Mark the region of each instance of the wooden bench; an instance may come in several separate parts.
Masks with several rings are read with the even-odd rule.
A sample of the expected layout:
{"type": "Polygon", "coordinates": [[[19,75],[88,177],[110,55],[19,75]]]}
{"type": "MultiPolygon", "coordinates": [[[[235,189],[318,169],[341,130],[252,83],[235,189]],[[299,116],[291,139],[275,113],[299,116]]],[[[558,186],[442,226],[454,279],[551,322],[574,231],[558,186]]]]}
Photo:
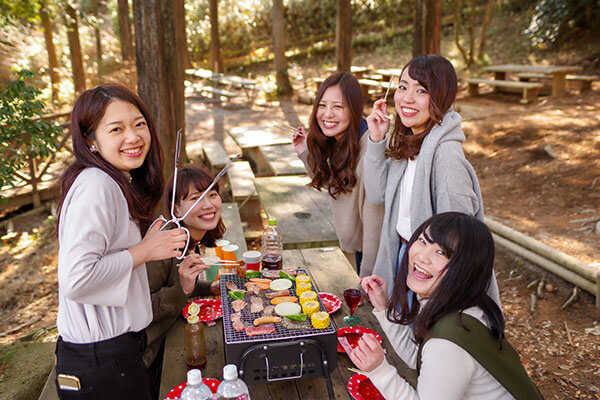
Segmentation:
{"type": "MultiPolygon", "coordinates": [[[[600,77],[596,75],[582,75],[570,74],[566,76],[566,82],[574,82],[579,84],[578,87],[581,91],[591,90],[591,86],[594,81],[600,80],[600,77]]],[[[532,79],[537,79],[543,81],[551,81],[553,77],[550,75],[539,73],[520,73],[514,75],[521,81],[529,82],[532,79]]]]}
{"type": "Polygon", "coordinates": [[[190,99],[194,99],[206,101],[208,97],[214,102],[221,103],[223,97],[228,101],[239,96],[239,93],[230,91],[224,89],[206,85],[202,84],[192,83],[188,81],[185,88],[185,97],[190,99]]]}
{"type": "MultiPolygon", "coordinates": [[[[202,152],[202,156],[206,164],[210,165],[211,169],[213,173],[218,173],[229,161],[229,157],[221,144],[217,141],[210,141],[201,143],[202,152]]],[[[187,146],[188,149],[191,146],[187,146]]]]}
{"type": "Polygon", "coordinates": [[[235,127],[227,131],[229,135],[242,150],[244,155],[244,159],[250,161],[253,170],[257,176],[268,176],[273,174],[263,154],[259,151],[259,147],[273,145],[292,143],[292,135],[275,128],[271,125],[261,125],[259,126],[235,127]]]}
{"type": "Polygon", "coordinates": [[[227,174],[229,181],[233,200],[238,206],[242,220],[247,220],[260,214],[260,204],[255,184],[255,177],[248,161],[239,161],[233,163],[227,174]]]}
{"type": "Polygon", "coordinates": [[[475,78],[471,78],[466,80],[468,84],[468,95],[478,95],[479,87],[480,84],[484,84],[489,86],[503,88],[520,89],[524,93],[520,103],[528,103],[536,100],[540,89],[543,88],[543,84],[531,82],[524,82],[500,80],[494,80],[475,78]]]}
{"type": "Polygon", "coordinates": [[[307,172],[302,161],[298,158],[294,149],[293,144],[278,144],[280,145],[263,146],[259,147],[259,151],[266,161],[274,176],[289,175],[299,175],[306,174],[307,172]]]}

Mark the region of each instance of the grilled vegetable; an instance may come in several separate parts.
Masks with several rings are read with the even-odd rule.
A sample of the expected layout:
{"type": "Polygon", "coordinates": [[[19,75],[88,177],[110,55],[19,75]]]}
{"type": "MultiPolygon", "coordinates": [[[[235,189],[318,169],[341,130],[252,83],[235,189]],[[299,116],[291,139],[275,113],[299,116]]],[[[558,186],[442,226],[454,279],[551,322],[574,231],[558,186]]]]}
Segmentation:
{"type": "Polygon", "coordinates": [[[271,300],[271,304],[277,305],[278,304],[285,302],[291,302],[296,303],[298,302],[298,298],[294,296],[284,296],[280,297],[277,297],[271,300]]]}
{"type": "Polygon", "coordinates": [[[261,272],[260,271],[252,270],[246,270],[245,277],[247,278],[245,279],[258,278],[261,276],[261,272]]]}
{"type": "Polygon", "coordinates": [[[285,317],[291,320],[299,322],[303,322],[307,320],[308,316],[307,314],[297,314],[295,315],[285,315],[285,317]]]}
{"type": "Polygon", "coordinates": [[[294,276],[290,275],[287,273],[283,271],[280,271],[279,274],[280,277],[286,279],[291,280],[289,281],[295,282],[296,280],[296,278],[294,276]]]}
{"type": "Polygon", "coordinates": [[[234,300],[242,300],[244,297],[244,292],[236,291],[229,291],[228,293],[230,297],[234,300]]]}

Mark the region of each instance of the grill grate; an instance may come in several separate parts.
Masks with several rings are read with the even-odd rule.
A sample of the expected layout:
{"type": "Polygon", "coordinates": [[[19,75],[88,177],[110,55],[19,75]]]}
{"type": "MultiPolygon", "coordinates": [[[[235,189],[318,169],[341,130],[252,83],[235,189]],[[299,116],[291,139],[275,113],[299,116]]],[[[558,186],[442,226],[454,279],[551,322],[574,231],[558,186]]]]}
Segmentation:
{"type": "MultiPolygon", "coordinates": [[[[221,284],[220,287],[223,306],[223,321],[225,344],[235,344],[262,341],[269,341],[285,339],[293,339],[333,334],[337,332],[332,319],[330,324],[327,328],[323,329],[291,330],[284,327],[279,323],[274,324],[275,328],[275,333],[252,336],[248,336],[244,331],[238,333],[233,327],[230,316],[234,312],[230,304],[234,301],[229,297],[226,282],[234,282],[238,287],[243,288],[245,283],[250,280],[241,278],[235,274],[225,274],[220,277],[221,284]]],[[[253,320],[264,315],[263,312],[257,313],[250,313],[250,303],[248,299],[248,304],[242,311],[242,320],[246,326],[253,326],[253,320]]],[[[317,297],[320,307],[320,311],[327,311],[318,295],[317,297]]],[[[295,285],[290,288],[290,295],[296,296],[295,285]]],[[[309,275],[306,270],[300,268],[297,272],[309,275]]],[[[261,296],[265,304],[270,301],[261,296]]],[[[313,289],[317,291],[313,281],[313,289]]]]}

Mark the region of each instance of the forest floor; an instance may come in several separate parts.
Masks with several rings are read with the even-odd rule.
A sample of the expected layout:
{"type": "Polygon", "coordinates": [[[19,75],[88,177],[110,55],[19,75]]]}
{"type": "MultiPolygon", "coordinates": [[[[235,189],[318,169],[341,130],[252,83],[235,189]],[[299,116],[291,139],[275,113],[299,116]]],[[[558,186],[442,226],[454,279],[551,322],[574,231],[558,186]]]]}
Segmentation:
{"type": "MultiPolygon", "coordinates": [[[[587,263],[598,263],[600,239],[591,220],[600,216],[600,87],[596,86],[594,92],[582,94],[574,91],[558,99],[548,98],[532,105],[520,105],[517,96],[488,94],[480,97],[466,97],[463,87],[455,107],[463,117],[463,127],[467,137],[464,149],[479,176],[487,215],[513,228],[587,263]],[[548,145],[553,155],[547,153],[548,145]]],[[[561,306],[572,292],[574,286],[538,268],[498,246],[496,269],[507,325],[507,336],[519,352],[528,372],[547,399],[600,399],[600,325],[594,317],[594,298],[581,290],[575,302],[562,310],[561,306]],[[543,276],[546,283],[534,311],[530,312],[531,296],[539,285],[531,283],[543,276]]],[[[44,329],[55,326],[57,306],[57,284],[56,277],[57,247],[52,216],[42,215],[16,219],[13,230],[3,235],[0,245],[0,345],[9,345],[26,336],[41,332],[43,341],[56,340],[56,331],[44,329]]],[[[311,107],[292,101],[272,102],[260,99],[250,106],[242,102],[223,107],[198,101],[187,101],[187,142],[220,139],[230,155],[240,151],[225,132],[235,126],[262,124],[277,120],[307,125],[311,107]]],[[[0,388],[12,375],[7,367],[0,367],[0,388]]],[[[0,360],[5,351],[0,346],[0,360]]]]}

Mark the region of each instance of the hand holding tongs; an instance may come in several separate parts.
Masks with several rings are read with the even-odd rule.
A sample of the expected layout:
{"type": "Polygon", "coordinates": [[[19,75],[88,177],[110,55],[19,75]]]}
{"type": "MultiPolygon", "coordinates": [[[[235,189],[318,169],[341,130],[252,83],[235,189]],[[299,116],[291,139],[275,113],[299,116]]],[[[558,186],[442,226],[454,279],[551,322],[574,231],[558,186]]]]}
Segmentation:
{"type": "Polygon", "coordinates": [[[233,158],[218,174],[207,188],[186,212],[182,217],[177,217],[174,212],[177,186],[178,170],[178,166],[180,157],[182,136],[183,131],[181,128],[177,133],[175,156],[175,161],[173,183],[173,189],[171,199],[171,205],[170,209],[171,219],[168,220],[161,216],[154,221],[152,225],[158,221],[163,221],[164,223],[158,231],[161,231],[173,225],[185,231],[187,236],[186,244],[182,252],[181,256],[175,257],[179,260],[183,259],[188,249],[190,238],[190,231],[184,226],[182,226],[181,221],[185,219],[188,215],[202,200],[206,195],[223,176],[232,165],[233,162],[241,158],[241,154],[233,158]]]}

